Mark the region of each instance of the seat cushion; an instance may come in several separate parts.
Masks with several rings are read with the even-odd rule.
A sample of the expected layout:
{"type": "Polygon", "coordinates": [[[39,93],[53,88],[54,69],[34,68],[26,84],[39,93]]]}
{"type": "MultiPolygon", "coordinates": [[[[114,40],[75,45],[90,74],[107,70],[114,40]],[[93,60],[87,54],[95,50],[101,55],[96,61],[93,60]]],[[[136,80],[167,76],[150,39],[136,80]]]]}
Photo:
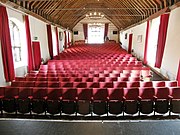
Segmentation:
{"type": "Polygon", "coordinates": [[[123,103],[120,101],[116,102],[109,102],[109,113],[114,114],[121,114],[123,110],[123,103]]]}
{"type": "Polygon", "coordinates": [[[90,102],[88,101],[78,101],[77,106],[78,104],[78,110],[77,111],[78,113],[86,115],[90,113],[91,112],[90,109],[91,111],[90,106],[90,102]]]}

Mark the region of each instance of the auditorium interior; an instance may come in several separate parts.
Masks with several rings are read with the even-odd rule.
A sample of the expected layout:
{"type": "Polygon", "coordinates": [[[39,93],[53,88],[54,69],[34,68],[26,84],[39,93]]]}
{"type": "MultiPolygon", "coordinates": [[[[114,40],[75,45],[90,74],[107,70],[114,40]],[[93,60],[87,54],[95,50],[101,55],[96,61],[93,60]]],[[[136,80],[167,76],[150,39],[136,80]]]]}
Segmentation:
{"type": "Polygon", "coordinates": [[[0,107],[0,134],[5,135],[15,134],[38,135],[92,135],[168,135],[170,134],[175,135],[180,135],[180,27],[180,0],[0,0],[0,107]]]}

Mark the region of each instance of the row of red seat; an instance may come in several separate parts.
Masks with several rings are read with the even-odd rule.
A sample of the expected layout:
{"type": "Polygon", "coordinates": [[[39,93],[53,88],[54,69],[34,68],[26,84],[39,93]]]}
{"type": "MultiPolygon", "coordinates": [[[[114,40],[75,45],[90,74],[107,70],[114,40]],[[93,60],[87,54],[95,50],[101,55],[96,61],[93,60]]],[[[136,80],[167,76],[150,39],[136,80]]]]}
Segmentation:
{"type": "MultiPolygon", "coordinates": [[[[91,77],[91,78],[96,77],[102,78],[105,77],[141,77],[141,74],[139,73],[135,74],[137,73],[87,73],[77,72],[73,73],[75,72],[59,73],[55,73],[57,72],[52,73],[51,71],[51,73],[47,72],[49,73],[45,72],[41,72],[37,74],[31,73],[26,75],[26,78],[33,77],[60,77],[58,78],[67,77],[91,77]]],[[[146,72],[149,73],[149,71],[146,72]]]]}
{"type": "Polygon", "coordinates": [[[110,89],[102,88],[103,89],[97,88],[92,89],[82,88],[77,89],[73,88],[40,88],[34,87],[36,88],[26,87],[0,87],[0,107],[1,111],[5,111],[10,113],[14,112],[25,113],[30,113],[31,111],[37,114],[47,112],[51,114],[58,114],[62,112],[68,114],[79,113],[84,115],[89,114],[92,112],[98,115],[102,115],[108,113],[117,115],[123,113],[131,114],[135,114],[138,112],[145,114],[149,114],[153,112],[153,111],[161,114],[165,114],[169,111],[175,113],[180,113],[180,87],[174,87],[170,88],[166,87],[151,88],[153,87],[141,88],[115,88],[117,89],[109,88],[110,89]]]}
{"type": "Polygon", "coordinates": [[[137,76],[126,76],[118,77],[114,76],[108,77],[94,77],[94,74],[93,76],[83,77],[56,77],[52,76],[54,77],[50,76],[29,76],[25,78],[19,78],[21,79],[17,78],[16,77],[16,81],[18,81],[18,79],[21,81],[52,81],[67,82],[107,82],[122,81],[140,81],[141,79],[141,77],[137,76]]]}
{"type": "MultiPolygon", "coordinates": [[[[69,78],[63,78],[68,80],[60,81],[40,81],[13,81],[11,84],[11,86],[16,87],[59,87],[66,88],[64,87],[75,88],[122,88],[139,87],[177,87],[177,81],[152,81],[148,82],[134,81],[118,81],[102,82],[98,80],[95,82],[88,82],[88,80],[87,80],[84,82],[80,82],[70,81],[69,78]]],[[[90,79],[89,81],[91,81],[90,79]]]]}

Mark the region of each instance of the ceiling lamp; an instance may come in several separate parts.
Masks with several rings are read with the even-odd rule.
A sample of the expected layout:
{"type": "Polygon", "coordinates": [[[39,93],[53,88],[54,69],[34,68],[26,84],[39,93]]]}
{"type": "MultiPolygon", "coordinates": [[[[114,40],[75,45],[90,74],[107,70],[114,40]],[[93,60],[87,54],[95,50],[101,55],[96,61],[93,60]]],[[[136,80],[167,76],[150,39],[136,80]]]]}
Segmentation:
{"type": "Polygon", "coordinates": [[[104,15],[99,12],[100,13],[96,12],[91,13],[93,12],[88,13],[90,14],[86,14],[86,18],[96,20],[104,18],[104,15]]]}

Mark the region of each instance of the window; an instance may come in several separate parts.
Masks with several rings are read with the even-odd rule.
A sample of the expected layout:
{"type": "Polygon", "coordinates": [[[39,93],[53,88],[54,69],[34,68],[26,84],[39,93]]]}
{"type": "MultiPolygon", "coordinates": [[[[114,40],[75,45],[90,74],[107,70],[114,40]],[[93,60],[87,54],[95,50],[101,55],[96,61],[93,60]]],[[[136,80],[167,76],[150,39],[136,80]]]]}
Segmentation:
{"type": "Polygon", "coordinates": [[[11,38],[12,50],[14,62],[18,62],[22,61],[21,50],[21,44],[20,35],[20,31],[18,27],[14,22],[10,20],[9,24],[10,26],[10,34],[11,38]]]}
{"type": "Polygon", "coordinates": [[[159,31],[160,17],[156,18],[151,21],[150,29],[150,32],[148,44],[147,54],[148,64],[152,66],[154,66],[155,62],[157,47],[158,35],[159,31]]]}
{"type": "Polygon", "coordinates": [[[104,25],[102,24],[89,24],[88,27],[88,43],[104,43],[104,25]]]}

